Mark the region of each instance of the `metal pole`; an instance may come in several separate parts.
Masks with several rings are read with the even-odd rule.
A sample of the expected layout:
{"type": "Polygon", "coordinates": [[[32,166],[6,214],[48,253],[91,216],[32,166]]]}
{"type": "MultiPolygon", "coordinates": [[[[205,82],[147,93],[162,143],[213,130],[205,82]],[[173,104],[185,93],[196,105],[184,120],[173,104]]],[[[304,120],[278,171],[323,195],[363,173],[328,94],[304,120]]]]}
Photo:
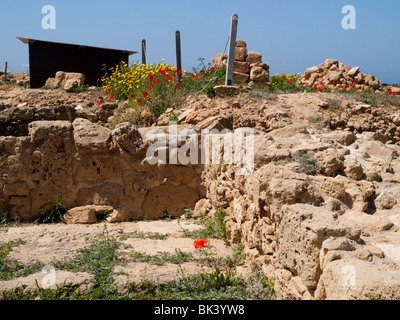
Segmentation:
{"type": "Polygon", "coordinates": [[[145,65],[147,64],[146,49],[146,40],[144,39],[142,39],[142,64],[145,65]]]}
{"type": "Polygon", "coordinates": [[[233,74],[234,70],[234,62],[235,54],[236,40],[237,34],[238,18],[238,14],[233,14],[231,20],[230,41],[229,49],[227,66],[226,81],[225,85],[232,85],[233,74]]]}
{"type": "Polygon", "coordinates": [[[7,72],[8,62],[5,62],[5,66],[4,81],[5,85],[7,81],[7,72]]]}
{"type": "MultiPolygon", "coordinates": [[[[177,67],[178,71],[181,70],[182,70],[181,51],[181,44],[180,31],[176,31],[176,35],[175,33],[176,39],[176,51],[177,67]]],[[[180,73],[178,73],[178,80],[179,84],[181,82],[182,74],[180,73]]]]}

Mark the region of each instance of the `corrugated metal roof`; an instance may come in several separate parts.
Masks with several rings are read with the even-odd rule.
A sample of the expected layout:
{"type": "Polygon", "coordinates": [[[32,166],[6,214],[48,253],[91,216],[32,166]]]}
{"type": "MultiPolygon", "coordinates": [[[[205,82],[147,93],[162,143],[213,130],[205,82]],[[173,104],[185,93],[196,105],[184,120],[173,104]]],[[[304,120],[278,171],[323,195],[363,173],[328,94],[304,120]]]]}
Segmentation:
{"type": "Polygon", "coordinates": [[[107,48],[97,47],[84,45],[74,44],[64,43],[48,41],[33,39],[18,37],[16,38],[26,44],[28,44],[36,42],[36,41],[41,42],[51,43],[63,45],[68,45],[80,47],[85,48],[85,47],[90,48],[100,49],[107,50],[111,50],[115,51],[126,52],[130,55],[138,53],[137,51],[124,50],[107,48]]]}

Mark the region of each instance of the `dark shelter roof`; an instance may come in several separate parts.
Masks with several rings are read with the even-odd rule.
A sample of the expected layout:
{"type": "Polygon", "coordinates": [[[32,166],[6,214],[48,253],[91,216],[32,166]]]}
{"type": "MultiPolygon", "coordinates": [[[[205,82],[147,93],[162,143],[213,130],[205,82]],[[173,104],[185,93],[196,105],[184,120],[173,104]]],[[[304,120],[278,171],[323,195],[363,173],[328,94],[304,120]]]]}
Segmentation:
{"type": "Polygon", "coordinates": [[[84,74],[86,79],[85,83],[89,85],[97,85],[102,77],[109,68],[114,67],[123,61],[128,63],[130,55],[137,53],[137,51],[133,51],[113,49],[74,44],[69,44],[31,39],[16,37],[29,46],[30,83],[31,88],[39,88],[43,86],[49,77],[54,77],[57,71],[76,72],[84,74]]]}

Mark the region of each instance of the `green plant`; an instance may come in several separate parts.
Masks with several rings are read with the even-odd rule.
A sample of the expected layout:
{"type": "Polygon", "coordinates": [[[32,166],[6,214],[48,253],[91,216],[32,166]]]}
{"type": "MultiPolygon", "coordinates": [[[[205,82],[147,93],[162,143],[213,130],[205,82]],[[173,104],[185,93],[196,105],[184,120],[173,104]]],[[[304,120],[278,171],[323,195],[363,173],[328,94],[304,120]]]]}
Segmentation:
{"type": "Polygon", "coordinates": [[[89,91],[89,85],[83,85],[72,89],[72,92],[76,93],[85,92],[89,91]]]}
{"type": "Polygon", "coordinates": [[[184,208],[184,217],[188,219],[193,218],[194,213],[192,209],[184,208]]]}
{"type": "Polygon", "coordinates": [[[186,262],[191,261],[193,257],[191,253],[183,252],[179,249],[172,254],[167,252],[159,252],[158,255],[150,255],[140,252],[136,252],[132,254],[132,258],[134,262],[142,262],[157,265],[163,265],[167,262],[169,262],[175,264],[180,264],[186,262]]]}
{"type": "Polygon", "coordinates": [[[72,271],[83,271],[88,272],[94,275],[94,287],[88,292],[85,294],[94,299],[104,299],[114,294],[115,292],[115,288],[113,284],[114,280],[112,271],[112,267],[119,262],[117,252],[119,245],[115,240],[110,238],[108,233],[107,224],[105,224],[103,234],[105,240],[98,241],[94,241],[89,248],[82,249],[78,250],[78,253],[71,262],[58,262],[54,264],[54,267],[61,269],[72,271]]]}
{"type": "Polygon", "coordinates": [[[303,150],[299,150],[292,156],[294,161],[298,162],[300,165],[300,171],[308,175],[316,175],[320,169],[320,167],[313,157],[306,152],[308,151],[303,150]]]}
{"type": "Polygon", "coordinates": [[[226,212],[221,208],[217,208],[214,213],[213,217],[209,218],[203,217],[198,223],[202,224],[204,227],[200,229],[192,231],[189,231],[185,229],[178,223],[182,230],[185,237],[195,239],[210,238],[214,238],[221,239],[226,241],[226,226],[224,220],[226,216],[226,212]]]}
{"type": "Polygon", "coordinates": [[[168,238],[169,234],[163,234],[156,232],[140,232],[136,231],[130,233],[121,235],[120,240],[123,241],[129,239],[127,238],[142,239],[147,239],[160,240],[164,240],[168,238]]]}
{"type": "Polygon", "coordinates": [[[39,262],[35,262],[34,264],[24,265],[16,260],[7,258],[7,255],[11,252],[13,248],[25,243],[23,240],[19,239],[18,240],[7,242],[9,243],[0,243],[0,280],[4,281],[20,277],[24,277],[36,272],[40,271],[44,265],[39,262]]]}
{"type": "Polygon", "coordinates": [[[56,88],[50,85],[45,85],[39,88],[42,90],[52,90],[56,89],[56,88]]]}
{"type": "Polygon", "coordinates": [[[178,117],[174,112],[170,115],[169,120],[169,122],[173,122],[178,124],[178,117]]]}
{"type": "Polygon", "coordinates": [[[35,223],[56,223],[63,222],[64,218],[63,217],[67,210],[65,206],[61,203],[62,199],[62,195],[60,194],[55,194],[50,202],[52,204],[52,208],[47,211],[45,215],[42,216],[35,220],[35,223]]]}
{"type": "Polygon", "coordinates": [[[168,221],[171,221],[172,220],[172,216],[169,214],[168,210],[164,210],[163,213],[163,218],[168,221]]]}
{"type": "Polygon", "coordinates": [[[253,89],[248,92],[248,97],[253,100],[260,100],[269,101],[273,101],[277,99],[277,94],[264,89],[253,89]]]}
{"type": "Polygon", "coordinates": [[[248,278],[238,276],[229,270],[225,272],[216,267],[213,272],[205,273],[198,273],[193,275],[187,276],[181,271],[182,275],[180,278],[166,283],[157,283],[148,279],[143,279],[140,283],[131,285],[129,295],[132,299],[139,300],[158,300],[162,299],[169,300],[260,300],[269,300],[274,298],[274,292],[273,283],[269,282],[261,272],[256,272],[248,278]]]}
{"type": "Polygon", "coordinates": [[[6,225],[10,222],[9,217],[10,219],[10,214],[7,212],[2,212],[4,213],[0,213],[0,225],[6,225]]]}
{"type": "Polygon", "coordinates": [[[106,221],[109,216],[110,216],[113,211],[111,210],[106,210],[102,211],[96,212],[96,217],[98,222],[106,221]]]}
{"type": "Polygon", "coordinates": [[[328,107],[327,108],[328,111],[331,112],[338,114],[340,114],[344,111],[343,110],[342,104],[340,99],[332,98],[331,98],[327,100],[328,107]]]}

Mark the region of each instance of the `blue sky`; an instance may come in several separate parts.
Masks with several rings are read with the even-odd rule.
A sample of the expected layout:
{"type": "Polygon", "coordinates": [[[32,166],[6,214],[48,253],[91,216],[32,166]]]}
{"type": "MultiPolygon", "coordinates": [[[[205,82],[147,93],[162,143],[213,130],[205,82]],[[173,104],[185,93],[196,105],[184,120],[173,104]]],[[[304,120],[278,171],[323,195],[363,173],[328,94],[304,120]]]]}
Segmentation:
{"type": "MultiPolygon", "coordinates": [[[[183,67],[188,70],[198,65],[198,58],[203,57],[208,63],[218,53],[223,51],[229,34],[231,16],[235,13],[239,15],[238,38],[247,41],[248,50],[262,53],[264,62],[270,64],[270,73],[291,73],[304,72],[306,68],[323,62],[327,58],[333,58],[351,66],[360,66],[362,72],[375,75],[385,83],[400,83],[400,1],[388,0],[377,1],[371,0],[287,0],[283,1],[257,0],[207,0],[203,1],[181,0],[170,1],[86,0],[1,0],[0,35],[0,69],[4,68],[5,61],[9,61],[10,71],[26,71],[28,62],[28,47],[16,39],[17,36],[44,40],[140,51],[141,39],[147,39],[148,63],[158,63],[164,58],[167,63],[175,64],[175,30],[181,30],[183,67]],[[53,5],[56,9],[56,30],[42,30],[42,8],[46,5],[53,5]],[[356,30],[343,30],[342,25],[342,8],[346,5],[353,5],[356,10],[356,30]]],[[[132,61],[141,60],[141,54],[131,56],[132,61]]]]}

